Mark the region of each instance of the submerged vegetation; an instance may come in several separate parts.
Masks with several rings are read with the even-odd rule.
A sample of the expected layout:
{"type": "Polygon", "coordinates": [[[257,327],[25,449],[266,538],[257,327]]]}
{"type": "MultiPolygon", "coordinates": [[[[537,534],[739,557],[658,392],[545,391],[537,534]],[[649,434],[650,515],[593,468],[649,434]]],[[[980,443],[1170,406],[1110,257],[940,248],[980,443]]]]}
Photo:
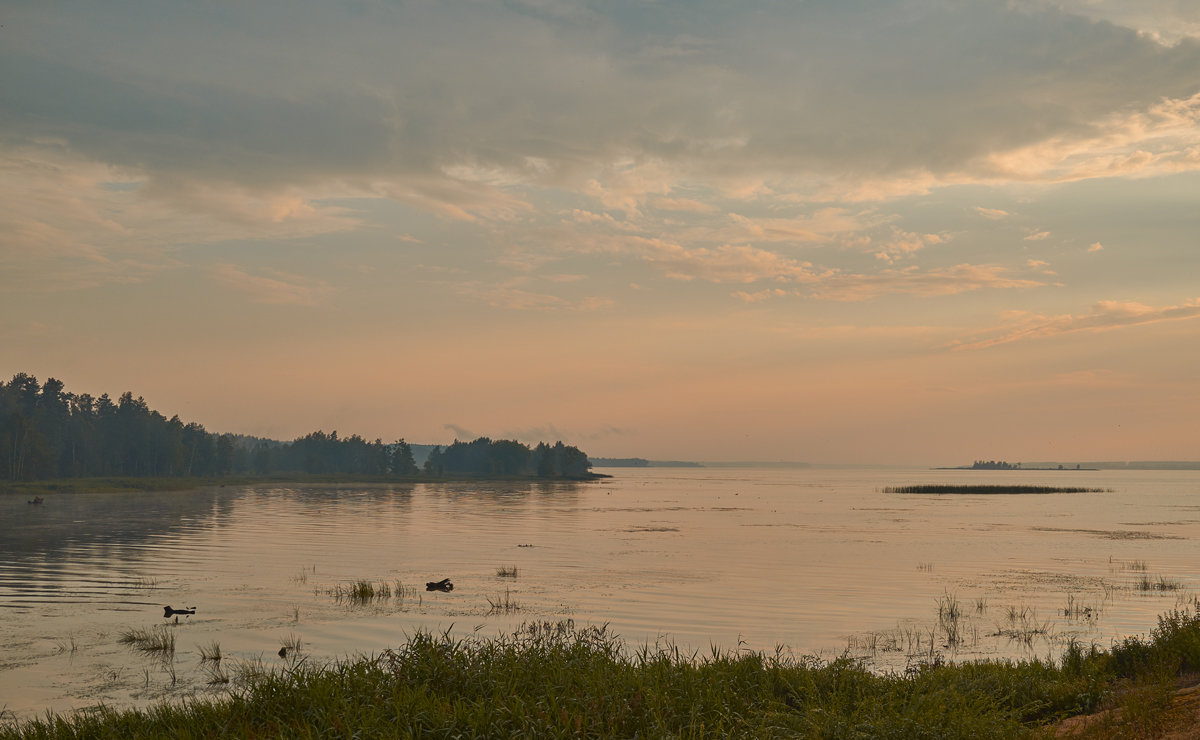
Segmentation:
{"type": "Polygon", "coordinates": [[[1109,489],[1098,488],[1043,486],[1032,485],[974,484],[920,484],[907,486],[885,487],[882,492],[889,493],[920,494],[1035,494],[1104,492],[1109,489]]]}
{"type": "MultiPolygon", "coordinates": [[[[718,651],[697,655],[663,644],[632,650],[604,627],[577,628],[570,622],[525,624],[511,636],[490,639],[418,632],[405,646],[375,656],[321,666],[301,662],[282,670],[239,670],[225,697],[140,710],[101,708],[68,716],[53,715],[0,727],[0,738],[349,736],[366,737],[464,736],[599,737],[752,737],[993,738],[1049,736],[1061,718],[1112,708],[1094,736],[1144,736],[1163,725],[1173,689],[1171,676],[1200,670],[1200,619],[1194,613],[1174,611],[1162,617],[1148,638],[1131,637],[1105,651],[1071,642],[1060,661],[986,661],[948,665],[936,655],[899,673],[877,674],[847,656],[828,661],[776,652],[718,651]]],[[[959,607],[950,595],[938,607],[951,620],[959,607]]]]}

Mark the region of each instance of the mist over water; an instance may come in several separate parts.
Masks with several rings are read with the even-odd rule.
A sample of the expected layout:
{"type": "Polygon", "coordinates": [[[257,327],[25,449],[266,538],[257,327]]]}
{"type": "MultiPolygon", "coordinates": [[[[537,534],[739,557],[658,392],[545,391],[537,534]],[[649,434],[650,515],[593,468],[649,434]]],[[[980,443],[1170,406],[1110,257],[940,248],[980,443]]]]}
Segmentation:
{"type": "Polygon", "coordinates": [[[849,649],[883,670],[900,668],[930,649],[948,658],[1056,656],[1071,637],[1105,646],[1123,635],[1150,632],[1157,615],[1195,599],[1196,542],[1200,535],[1200,475],[1193,471],[982,472],[977,470],[609,469],[614,478],[588,483],[465,483],[365,486],[211,488],[188,492],[48,495],[40,507],[10,495],[0,502],[0,709],[21,717],[94,705],[130,706],[224,691],[208,684],[212,666],[201,661],[201,648],[219,642],[226,670],[261,659],[267,667],[377,653],[421,629],[488,636],[508,632],[524,621],[572,619],[578,624],[606,623],[632,645],[669,641],[690,652],[742,648],[834,657],[849,649]],[[907,495],[881,492],[885,486],[955,482],[1085,486],[1110,489],[1100,493],[1032,495],[907,495]],[[119,644],[122,632],[162,624],[176,636],[176,656],[165,662],[119,644]],[[330,592],[360,580],[392,586],[393,596],[357,605],[330,592]],[[963,634],[955,645],[938,628],[939,600],[960,602],[963,634]],[[1042,631],[1013,640],[1013,612],[1042,631]],[[162,606],[196,607],[196,615],[165,621],[162,606]],[[426,592],[423,583],[450,577],[456,586],[450,593],[426,592]],[[286,659],[276,655],[284,641],[302,645],[286,659]],[[496,573],[515,566],[516,577],[496,573]],[[503,601],[518,610],[494,610],[503,601]],[[1147,579],[1166,588],[1143,588],[1147,579]]]}

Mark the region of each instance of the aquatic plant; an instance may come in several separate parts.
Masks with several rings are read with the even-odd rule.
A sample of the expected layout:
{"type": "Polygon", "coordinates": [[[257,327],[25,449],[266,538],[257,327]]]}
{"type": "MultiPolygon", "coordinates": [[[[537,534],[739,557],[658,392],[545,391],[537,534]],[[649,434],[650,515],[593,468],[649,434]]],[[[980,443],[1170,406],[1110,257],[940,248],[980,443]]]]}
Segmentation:
{"type": "Polygon", "coordinates": [[[74,635],[68,635],[68,637],[64,639],[59,639],[55,641],[56,649],[56,653],[60,654],[68,652],[73,655],[78,651],[78,645],[74,635]]]}
{"type": "Polygon", "coordinates": [[[509,566],[502,566],[496,570],[496,577],[501,577],[516,578],[518,574],[518,568],[514,565],[509,566]]]}
{"type": "Polygon", "coordinates": [[[1182,582],[1172,579],[1168,579],[1161,575],[1153,577],[1143,574],[1139,580],[1135,583],[1135,587],[1141,591],[1175,591],[1183,588],[1182,582]]]}
{"type": "Polygon", "coordinates": [[[488,614],[499,613],[509,613],[521,610],[521,605],[512,599],[510,591],[506,589],[505,593],[501,596],[492,597],[488,596],[485,597],[490,607],[488,614]]]}
{"type": "Polygon", "coordinates": [[[212,686],[226,685],[230,683],[230,675],[218,664],[206,668],[208,676],[207,683],[212,686]]]}
{"type": "Polygon", "coordinates": [[[354,605],[362,605],[374,601],[385,600],[393,598],[402,599],[416,595],[416,588],[406,586],[398,580],[391,583],[385,582],[373,582],[365,579],[361,579],[349,584],[338,584],[326,591],[338,602],[346,601],[354,605]]]}
{"type": "Polygon", "coordinates": [[[143,652],[160,654],[173,657],[175,652],[176,640],[174,632],[164,625],[156,625],[148,629],[144,628],[127,629],[120,634],[118,641],[143,652]]]}
{"type": "Polygon", "coordinates": [[[281,647],[288,652],[299,652],[302,648],[302,641],[299,635],[294,633],[290,633],[281,639],[281,647]]]}
{"type": "Polygon", "coordinates": [[[220,663],[222,656],[220,645],[216,640],[205,646],[200,646],[201,663],[206,662],[220,663]]]}
{"type": "Polygon", "coordinates": [[[953,594],[947,594],[938,600],[938,624],[946,636],[946,643],[948,647],[955,648],[959,646],[962,640],[962,623],[963,615],[960,603],[953,594]]]}

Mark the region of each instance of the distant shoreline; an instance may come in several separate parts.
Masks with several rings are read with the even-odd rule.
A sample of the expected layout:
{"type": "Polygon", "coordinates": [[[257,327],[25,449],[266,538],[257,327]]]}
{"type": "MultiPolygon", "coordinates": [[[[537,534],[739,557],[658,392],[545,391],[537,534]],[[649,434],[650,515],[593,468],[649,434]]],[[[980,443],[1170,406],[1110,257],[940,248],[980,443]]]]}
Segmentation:
{"type": "Polygon", "coordinates": [[[1025,467],[1003,468],[980,468],[969,466],[959,466],[955,467],[940,467],[930,468],[933,470],[961,470],[977,472],[1015,472],[1038,471],[1069,472],[1099,471],[1100,468],[1067,467],[1063,466],[1057,467],[1025,467]]]}

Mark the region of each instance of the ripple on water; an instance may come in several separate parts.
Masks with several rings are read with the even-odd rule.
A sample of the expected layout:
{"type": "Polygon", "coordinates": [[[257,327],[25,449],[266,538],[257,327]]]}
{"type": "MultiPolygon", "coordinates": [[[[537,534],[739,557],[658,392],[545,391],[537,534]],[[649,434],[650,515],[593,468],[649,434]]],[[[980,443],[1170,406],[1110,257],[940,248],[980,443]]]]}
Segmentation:
{"type": "MultiPolygon", "coordinates": [[[[302,640],[302,656],[318,661],[395,647],[419,629],[467,634],[509,632],[526,619],[603,623],[635,644],[665,640],[691,649],[788,646],[801,653],[840,654],[851,634],[935,625],[939,598],[990,602],[980,626],[1010,606],[1035,609],[1046,618],[1063,609],[1070,593],[1087,606],[1108,595],[1095,626],[1060,619],[1062,630],[1083,630],[1099,644],[1127,632],[1144,632],[1189,589],[1198,520],[1128,522],[1132,495],[1140,508],[1187,509],[1188,497],[1176,479],[1162,484],[1140,470],[1136,485],[1094,474],[1088,483],[1118,489],[1079,507],[1063,497],[981,497],[977,500],[906,499],[902,508],[881,488],[911,479],[911,472],[800,470],[625,471],[601,484],[244,487],[158,494],[55,494],[35,515],[0,498],[0,606],[5,632],[0,641],[0,697],[20,716],[103,701],[118,707],[210,690],[199,649],[216,641],[229,664],[286,665],[276,652],[290,636],[302,640]],[[332,588],[359,580],[416,585],[451,576],[456,590],[348,606],[329,596],[332,588]],[[178,645],[170,669],[116,643],[122,631],[162,624],[172,630],[178,645]],[[1180,593],[1138,593],[1130,584],[1139,574],[1112,570],[1113,561],[1133,562],[1186,584],[1180,593]],[[198,606],[197,615],[175,622],[162,619],[163,604],[198,606]],[[520,609],[497,614],[488,605],[503,594],[520,609]],[[517,578],[497,578],[500,566],[518,568],[517,578]]],[[[975,654],[999,656],[1022,653],[1002,643],[978,645],[975,654]]]]}

